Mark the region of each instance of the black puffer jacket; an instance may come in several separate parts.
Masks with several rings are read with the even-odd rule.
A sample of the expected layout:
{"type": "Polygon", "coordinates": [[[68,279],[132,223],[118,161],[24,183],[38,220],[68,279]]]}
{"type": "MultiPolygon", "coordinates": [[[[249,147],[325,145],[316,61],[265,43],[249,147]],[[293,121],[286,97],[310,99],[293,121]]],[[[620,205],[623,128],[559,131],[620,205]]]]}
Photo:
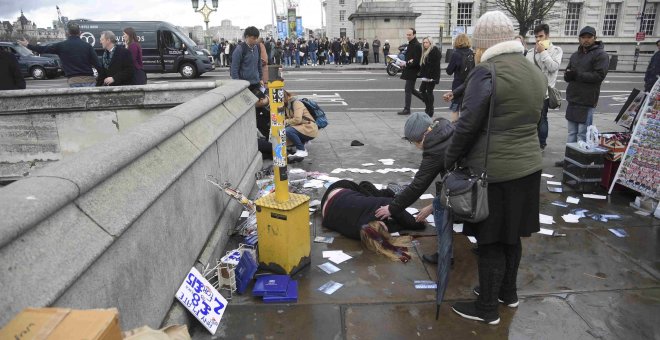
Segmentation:
{"type": "Polygon", "coordinates": [[[406,65],[402,72],[401,79],[408,80],[415,80],[417,77],[420,70],[420,63],[422,52],[422,46],[415,37],[408,43],[408,46],[406,52],[406,65]]]}
{"type": "Polygon", "coordinates": [[[591,107],[596,107],[599,99],[601,84],[607,75],[609,63],[609,57],[604,48],[604,44],[596,40],[595,44],[586,49],[580,46],[577,51],[571,55],[567,70],[564,74],[564,78],[568,85],[566,91],[566,99],[570,104],[574,104],[591,107]]]}
{"type": "Polygon", "coordinates": [[[423,158],[418,170],[411,184],[392,201],[389,205],[389,210],[392,215],[396,215],[402,212],[407,207],[414,203],[429,187],[437,176],[445,172],[444,158],[446,149],[449,145],[454,129],[454,124],[443,118],[438,118],[435,125],[429,133],[425,136],[423,146],[423,158]]]}

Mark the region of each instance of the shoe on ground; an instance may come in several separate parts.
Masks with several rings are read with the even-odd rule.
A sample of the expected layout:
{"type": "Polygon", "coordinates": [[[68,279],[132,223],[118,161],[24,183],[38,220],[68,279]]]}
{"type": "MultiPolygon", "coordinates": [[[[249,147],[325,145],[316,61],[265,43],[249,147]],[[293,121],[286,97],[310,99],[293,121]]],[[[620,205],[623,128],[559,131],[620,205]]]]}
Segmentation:
{"type": "MultiPolygon", "coordinates": [[[[508,307],[515,308],[519,306],[519,301],[517,298],[508,300],[506,302],[502,299],[498,297],[498,302],[504,304],[508,306],[508,307]]],[[[481,295],[480,294],[480,288],[481,287],[477,286],[473,288],[473,293],[477,296],[481,295]]]]}
{"type": "Polygon", "coordinates": [[[453,311],[462,317],[472,320],[480,321],[492,325],[496,325],[500,322],[500,318],[497,311],[490,313],[482,313],[477,309],[475,300],[470,302],[458,302],[453,305],[452,308],[453,311]]]}
{"type": "Polygon", "coordinates": [[[298,150],[293,154],[289,155],[289,157],[302,158],[303,158],[308,156],[308,152],[305,150],[298,150]]]}
{"type": "Polygon", "coordinates": [[[560,161],[555,162],[555,167],[562,167],[563,169],[564,165],[564,160],[560,161]]]}
{"type": "Polygon", "coordinates": [[[433,264],[437,264],[438,262],[438,256],[439,256],[437,252],[433,253],[435,254],[428,255],[424,254],[422,257],[424,261],[433,264]]]}
{"type": "Polygon", "coordinates": [[[399,115],[408,115],[410,114],[410,110],[405,110],[405,109],[396,113],[399,115]]]}
{"type": "Polygon", "coordinates": [[[547,145],[545,144],[544,144],[540,145],[540,147],[542,152],[545,151],[547,145]]]}

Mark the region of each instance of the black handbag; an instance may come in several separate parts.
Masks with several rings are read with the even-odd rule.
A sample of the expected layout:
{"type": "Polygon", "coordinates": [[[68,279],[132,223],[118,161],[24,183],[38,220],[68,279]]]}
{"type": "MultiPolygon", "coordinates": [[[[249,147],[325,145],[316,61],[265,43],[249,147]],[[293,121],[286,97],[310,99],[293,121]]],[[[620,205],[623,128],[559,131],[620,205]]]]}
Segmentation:
{"type": "Polygon", "coordinates": [[[489,64],[492,77],[492,89],[487,127],[485,157],[483,171],[480,173],[471,168],[466,168],[456,167],[442,178],[441,203],[445,208],[451,210],[456,220],[472,223],[476,223],[484,220],[489,216],[488,195],[487,166],[490,132],[490,125],[495,105],[495,90],[496,76],[494,63],[489,64]]]}

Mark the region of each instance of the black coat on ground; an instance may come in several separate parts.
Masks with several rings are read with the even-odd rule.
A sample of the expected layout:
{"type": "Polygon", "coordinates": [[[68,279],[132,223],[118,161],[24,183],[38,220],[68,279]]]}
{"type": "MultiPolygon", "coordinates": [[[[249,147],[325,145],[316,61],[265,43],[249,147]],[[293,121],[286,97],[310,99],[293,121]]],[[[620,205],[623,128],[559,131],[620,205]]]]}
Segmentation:
{"type": "Polygon", "coordinates": [[[21,73],[19,65],[14,55],[6,51],[0,50],[0,90],[5,90],[26,89],[26,84],[23,76],[21,73]]]}
{"type": "Polygon", "coordinates": [[[103,68],[99,69],[99,75],[97,79],[97,85],[102,86],[105,78],[109,77],[113,77],[114,81],[110,86],[133,85],[134,83],[134,77],[135,69],[130,51],[123,47],[118,45],[115,48],[113,56],[107,69],[103,68]]]}
{"type": "Polygon", "coordinates": [[[446,149],[449,146],[454,129],[454,124],[443,118],[438,118],[431,131],[424,137],[422,161],[416,174],[411,184],[404,189],[389,205],[389,210],[392,215],[399,214],[416,201],[431,185],[437,177],[445,172],[445,167],[444,162],[446,149]]]}
{"type": "Polygon", "coordinates": [[[406,80],[414,80],[417,78],[420,71],[420,63],[422,52],[422,46],[415,37],[409,41],[408,46],[406,52],[406,66],[403,70],[400,78],[406,80]]]}

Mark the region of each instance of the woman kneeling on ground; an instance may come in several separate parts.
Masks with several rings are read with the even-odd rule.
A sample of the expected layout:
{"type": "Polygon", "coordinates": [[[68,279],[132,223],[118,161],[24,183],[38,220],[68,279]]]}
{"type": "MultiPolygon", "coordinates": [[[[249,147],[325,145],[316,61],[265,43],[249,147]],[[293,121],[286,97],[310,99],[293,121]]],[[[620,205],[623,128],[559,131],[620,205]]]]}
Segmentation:
{"type": "Polygon", "coordinates": [[[317,137],[318,133],[318,127],[313,117],[302,102],[295,97],[292,93],[284,90],[285,114],[286,117],[285,122],[286,127],[285,129],[287,141],[291,144],[295,145],[297,151],[293,154],[289,155],[289,158],[303,158],[309,155],[305,148],[305,143],[317,137]]]}

